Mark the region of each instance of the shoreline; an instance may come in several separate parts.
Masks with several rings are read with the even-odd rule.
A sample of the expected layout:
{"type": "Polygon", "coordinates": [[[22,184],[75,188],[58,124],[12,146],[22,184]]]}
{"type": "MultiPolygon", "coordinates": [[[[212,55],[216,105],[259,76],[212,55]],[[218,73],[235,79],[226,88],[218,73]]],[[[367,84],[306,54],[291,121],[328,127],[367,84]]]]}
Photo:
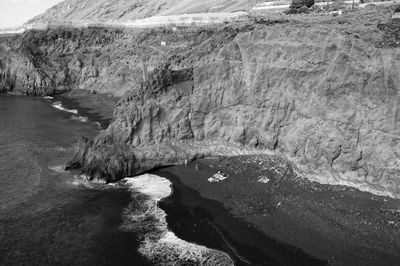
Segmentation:
{"type": "MultiPolygon", "coordinates": [[[[186,166],[176,166],[159,170],[153,173],[166,177],[168,172],[190,189],[194,190],[203,198],[217,202],[236,219],[240,219],[263,235],[301,250],[333,265],[347,264],[358,265],[362,263],[366,265],[375,265],[379,263],[387,265],[397,265],[400,261],[400,255],[397,251],[400,246],[400,234],[397,230],[400,226],[400,213],[384,210],[384,207],[393,204],[389,198],[378,196],[347,187],[324,185],[301,178],[295,175],[291,168],[284,164],[279,159],[262,156],[240,156],[235,158],[205,159],[193,162],[186,166]],[[206,179],[219,170],[226,172],[230,177],[223,181],[216,183],[209,183],[206,179]],[[270,180],[265,183],[258,182],[262,176],[270,180]],[[197,163],[199,171],[195,170],[197,163]]],[[[184,222],[170,216],[169,223],[173,227],[184,222]]],[[[179,203],[187,206],[189,201],[179,203]]]]}
{"type": "Polygon", "coordinates": [[[80,90],[76,89],[65,93],[53,96],[52,102],[60,101],[65,108],[70,109],[77,109],[80,116],[87,117],[89,121],[95,122],[99,122],[101,129],[106,129],[111,122],[113,118],[114,106],[118,100],[118,97],[106,94],[93,94],[88,91],[84,90],[80,90]]]}
{"type": "MultiPolygon", "coordinates": [[[[236,217],[243,219],[249,224],[255,227],[261,234],[270,236],[282,243],[286,243],[290,246],[295,246],[314,256],[320,256],[320,259],[326,260],[335,265],[339,257],[345,252],[345,248],[340,247],[339,243],[343,240],[343,236],[350,232],[348,227],[347,232],[343,231],[338,233],[340,240],[336,239],[327,228],[333,222],[334,226],[337,223],[342,226],[346,227],[346,218],[340,217],[341,221],[335,221],[334,215],[336,210],[323,209],[329,206],[333,202],[320,192],[319,198],[324,199],[324,203],[313,202],[310,207],[312,207],[311,213],[305,214],[306,218],[295,209],[285,210],[281,213],[277,214],[278,217],[273,217],[273,222],[269,225],[262,220],[266,217],[261,217],[263,212],[256,214],[245,215],[238,210],[240,203],[236,203],[238,206],[232,205],[232,203],[224,204],[225,209],[231,209],[232,214],[236,217]],[[307,227],[306,223],[302,219],[315,222],[317,223],[318,231],[307,227]],[[319,247],[318,243],[323,242],[327,243],[332,241],[336,243],[333,244],[334,248],[319,247]],[[318,215],[328,215],[324,218],[326,224],[317,221],[318,215]],[[299,225],[295,218],[290,216],[294,212],[296,217],[301,221],[299,225]],[[299,232],[306,227],[304,233],[299,232]],[[288,230],[285,229],[292,227],[292,229],[288,230]]],[[[52,102],[60,100],[66,108],[76,108],[79,114],[87,116],[90,121],[100,121],[103,129],[107,127],[111,120],[113,108],[104,106],[100,113],[96,107],[99,101],[92,101],[93,97],[105,97],[107,100],[107,96],[101,95],[93,95],[89,92],[80,90],[67,95],[65,94],[53,96],[52,102]]],[[[356,201],[360,201],[359,205],[377,204],[366,198],[375,198],[379,201],[382,205],[393,206],[397,204],[395,200],[387,199],[383,204],[383,197],[378,196],[362,192],[355,192],[356,189],[350,187],[334,186],[320,184],[316,184],[309,180],[304,180],[305,187],[312,186],[311,190],[302,191],[299,193],[310,193],[315,188],[322,191],[326,188],[329,188],[328,198],[333,193],[333,197],[342,196],[336,194],[342,192],[342,194],[350,193],[345,197],[347,200],[353,197],[352,192],[362,196],[356,201]],[[367,199],[362,199],[364,197],[367,199]]],[[[384,226],[394,227],[397,228],[400,223],[400,218],[397,212],[386,211],[391,212],[384,226]]],[[[345,254],[344,263],[356,263],[361,256],[369,256],[370,260],[375,261],[379,259],[373,259],[369,253],[364,250],[363,254],[356,256],[345,254]]],[[[383,261],[387,261],[389,266],[392,261],[400,261],[395,254],[391,250],[388,258],[385,254],[385,248],[381,248],[379,258],[383,261]]],[[[372,226],[380,224],[375,221],[370,221],[364,217],[375,219],[378,213],[374,212],[372,214],[364,213],[363,221],[367,220],[363,225],[372,226]]],[[[231,166],[229,160],[235,160],[238,158],[232,157],[230,158],[221,158],[217,164],[224,160],[227,165],[223,163],[219,169],[229,171],[231,166]]],[[[268,212],[280,211],[282,208],[276,205],[286,202],[282,201],[274,202],[275,206],[268,206],[267,217],[270,218],[271,214],[268,212]]],[[[204,195],[200,193],[202,197],[209,198],[224,203],[225,198],[210,194],[204,195]]],[[[391,232],[390,228],[386,228],[385,236],[381,238],[382,247],[388,247],[388,244],[384,241],[391,232]]],[[[255,201],[254,205],[267,205],[261,198],[255,201]]],[[[358,215],[357,206],[350,210],[351,215],[358,215]]],[[[363,233],[368,235],[372,233],[370,229],[362,228],[363,233]]],[[[367,248],[373,248],[379,245],[370,241],[367,248]]],[[[189,166],[193,167],[197,163],[211,160],[207,159],[191,163],[189,166]]],[[[174,168],[182,170],[185,166],[175,166],[174,168]]],[[[247,168],[253,166],[252,162],[247,162],[247,168]]],[[[296,203],[290,202],[292,208],[297,206],[296,203]]],[[[343,208],[336,202],[335,208],[343,208]]],[[[393,242],[391,238],[389,242],[398,244],[398,240],[393,242]]],[[[311,202],[301,202],[307,205],[311,202]]],[[[201,187],[200,185],[200,192],[204,192],[201,187]]],[[[385,211],[379,208],[378,212],[385,211]]],[[[305,207],[297,205],[300,209],[305,207]]],[[[351,229],[356,229],[353,224],[351,229]]],[[[302,209],[307,213],[308,209],[302,209]]],[[[359,220],[356,225],[360,226],[359,220]]],[[[361,232],[357,232],[356,235],[361,234],[361,232]]],[[[249,155],[248,157],[258,157],[249,155]]],[[[241,159],[239,163],[244,163],[241,159]]],[[[267,194],[271,198],[275,197],[267,194]]],[[[247,156],[238,156],[242,158],[247,156]]],[[[214,184],[218,187],[220,184],[214,184]]],[[[114,99],[109,102],[115,101],[115,97],[114,99]]],[[[355,244],[354,238],[352,243],[355,244]]],[[[287,191],[284,193],[292,193],[287,191]]],[[[160,205],[164,204],[160,201],[160,205]]],[[[348,246],[346,242],[344,246],[348,246]]],[[[338,230],[336,227],[334,230],[338,230]]],[[[182,238],[186,240],[188,238],[182,238]]]]}
{"type": "Polygon", "coordinates": [[[300,262],[304,265],[325,265],[325,262],[312,257],[299,249],[268,237],[264,235],[250,224],[243,220],[235,217],[219,202],[200,196],[198,192],[186,186],[181,182],[179,177],[169,172],[168,168],[151,172],[167,179],[172,183],[175,189],[172,195],[160,202],[160,206],[167,214],[167,220],[169,228],[179,237],[188,241],[202,245],[225,252],[235,261],[235,265],[294,265],[300,262]]]}
{"type": "Polygon", "coordinates": [[[172,184],[167,178],[161,176],[150,174],[144,174],[139,176],[123,178],[122,182],[131,193],[131,201],[128,207],[125,209],[123,218],[124,222],[121,227],[123,231],[138,233],[140,241],[138,252],[156,265],[179,265],[188,263],[198,265],[233,265],[233,261],[231,257],[222,251],[205,246],[197,243],[191,242],[181,238],[175,234],[168,225],[166,218],[167,214],[160,208],[161,202],[166,200],[173,195],[172,184]]]}
{"type": "Polygon", "coordinates": [[[70,119],[71,114],[55,110],[48,101],[38,97],[7,96],[0,105],[2,109],[2,129],[0,140],[3,149],[0,158],[3,164],[0,170],[1,180],[1,199],[5,207],[0,209],[0,265],[122,265],[126,264],[143,265],[147,262],[136,250],[139,244],[135,234],[120,232],[119,227],[122,222],[122,211],[130,203],[130,194],[127,190],[118,187],[101,190],[73,184],[74,172],[63,171],[62,164],[73,155],[73,146],[83,133],[93,137],[99,129],[88,123],[79,123],[70,119]]]}

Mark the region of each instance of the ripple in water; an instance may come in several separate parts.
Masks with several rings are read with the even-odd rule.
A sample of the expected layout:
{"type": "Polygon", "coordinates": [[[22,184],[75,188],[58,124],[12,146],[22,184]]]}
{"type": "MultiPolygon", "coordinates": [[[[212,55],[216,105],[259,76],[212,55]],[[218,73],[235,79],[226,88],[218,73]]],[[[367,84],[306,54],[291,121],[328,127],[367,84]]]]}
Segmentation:
{"type": "Polygon", "coordinates": [[[40,182],[41,167],[30,152],[29,153],[26,145],[16,145],[9,147],[1,147],[0,160],[1,165],[0,170],[1,183],[0,190],[0,209],[8,208],[9,207],[25,201],[28,197],[36,192],[39,186],[40,182]]]}
{"type": "Polygon", "coordinates": [[[132,201],[124,212],[124,221],[122,227],[123,230],[137,233],[141,238],[141,243],[139,248],[139,252],[157,265],[181,265],[185,264],[206,265],[234,265],[233,261],[226,253],[182,240],[167,228],[166,214],[162,209],[158,207],[158,202],[172,194],[171,183],[166,179],[156,175],[145,174],[140,176],[132,178],[125,178],[124,180],[132,194],[132,201]]]}

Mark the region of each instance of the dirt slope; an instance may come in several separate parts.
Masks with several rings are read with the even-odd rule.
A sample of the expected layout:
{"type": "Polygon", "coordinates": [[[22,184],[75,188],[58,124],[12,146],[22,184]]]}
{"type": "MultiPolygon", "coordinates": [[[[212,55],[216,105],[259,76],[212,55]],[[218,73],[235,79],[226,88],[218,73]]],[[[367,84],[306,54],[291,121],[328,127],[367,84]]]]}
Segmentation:
{"type": "Polygon", "coordinates": [[[139,19],[159,15],[172,15],[196,13],[215,12],[229,12],[241,10],[247,10],[253,7],[259,2],[264,2],[261,0],[204,0],[200,1],[194,0],[99,0],[67,0],[55,6],[48,10],[43,14],[32,19],[27,23],[33,23],[53,21],[88,20],[92,21],[117,20],[123,21],[139,19]]]}

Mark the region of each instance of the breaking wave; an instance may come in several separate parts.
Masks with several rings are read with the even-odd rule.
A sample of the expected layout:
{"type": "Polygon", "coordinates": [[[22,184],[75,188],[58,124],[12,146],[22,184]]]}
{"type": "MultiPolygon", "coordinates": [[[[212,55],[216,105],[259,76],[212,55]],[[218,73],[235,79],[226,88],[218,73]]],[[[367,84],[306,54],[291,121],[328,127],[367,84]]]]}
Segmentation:
{"type": "Polygon", "coordinates": [[[131,192],[132,200],[128,207],[124,211],[124,221],[122,227],[123,230],[137,233],[141,243],[138,251],[150,260],[156,265],[184,265],[188,264],[203,265],[234,265],[234,263],[226,253],[182,240],[169,230],[166,219],[166,213],[158,206],[158,202],[172,193],[171,183],[166,179],[156,175],[146,174],[132,178],[124,178],[125,182],[131,192]]]}
{"type": "Polygon", "coordinates": [[[47,168],[57,173],[63,173],[67,172],[65,170],[65,166],[63,165],[57,165],[53,166],[50,166],[47,168]]]}
{"type": "Polygon", "coordinates": [[[73,114],[71,118],[74,120],[76,120],[82,122],[88,122],[88,117],[82,116],[79,115],[77,109],[68,109],[64,107],[60,101],[57,101],[52,104],[53,107],[57,109],[66,112],[71,113],[73,114]]]}
{"type": "Polygon", "coordinates": [[[82,174],[80,175],[74,175],[73,180],[69,182],[72,185],[78,187],[83,187],[88,189],[92,189],[95,187],[88,181],[90,180],[89,176],[82,174]]]}
{"type": "Polygon", "coordinates": [[[64,107],[63,107],[61,102],[57,101],[58,102],[55,102],[51,105],[55,108],[62,111],[72,113],[76,115],[78,115],[78,110],[74,109],[68,109],[64,107]]]}
{"type": "Polygon", "coordinates": [[[74,115],[73,114],[72,119],[77,120],[81,122],[88,122],[88,118],[84,116],[74,115]]]}

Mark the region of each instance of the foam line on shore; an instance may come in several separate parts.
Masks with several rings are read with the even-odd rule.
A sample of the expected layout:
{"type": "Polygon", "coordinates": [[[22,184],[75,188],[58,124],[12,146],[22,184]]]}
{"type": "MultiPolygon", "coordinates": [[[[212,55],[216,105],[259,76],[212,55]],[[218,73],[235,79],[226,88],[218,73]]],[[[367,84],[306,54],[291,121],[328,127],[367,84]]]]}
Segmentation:
{"type": "Polygon", "coordinates": [[[74,120],[76,120],[84,123],[89,121],[88,117],[79,115],[78,110],[76,109],[68,109],[64,107],[60,101],[57,101],[52,104],[52,106],[55,108],[61,111],[62,111],[74,114],[70,117],[74,120]]]}
{"type": "Polygon", "coordinates": [[[77,120],[84,123],[84,122],[88,122],[88,117],[77,115],[73,115],[72,118],[73,120],[77,120]]]}
{"type": "Polygon", "coordinates": [[[62,103],[59,101],[55,102],[51,105],[55,108],[62,111],[72,113],[76,115],[78,115],[78,110],[74,109],[68,109],[62,106],[62,103]]]}
{"type": "Polygon", "coordinates": [[[65,166],[63,165],[53,165],[55,166],[50,166],[47,168],[57,173],[63,173],[67,172],[65,170],[65,166]]]}
{"type": "Polygon", "coordinates": [[[146,174],[132,178],[125,178],[124,180],[132,194],[132,200],[128,207],[124,210],[124,221],[122,227],[123,230],[137,233],[140,236],[141,244],[138,251],[156,265],[180,265],[188,263],[199,265],[234,265],[234,263],[226,253],[182,240],[169,230],[166,219],[166,214],[162,209],[158,207],[158,202],[172,194],[172,189],[170,181],[165,178],[155,175],[146,174]]]}

